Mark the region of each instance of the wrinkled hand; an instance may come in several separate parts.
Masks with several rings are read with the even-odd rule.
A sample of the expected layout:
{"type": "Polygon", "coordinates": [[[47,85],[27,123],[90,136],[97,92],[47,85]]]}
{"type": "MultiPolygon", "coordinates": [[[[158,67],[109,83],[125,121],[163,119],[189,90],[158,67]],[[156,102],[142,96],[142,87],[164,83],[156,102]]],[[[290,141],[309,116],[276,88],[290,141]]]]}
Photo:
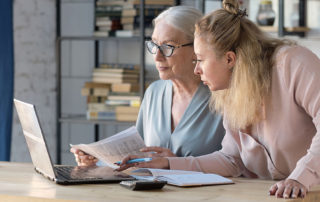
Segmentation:
{"type": "Polygon", "coordinates": [[[156,157],[151,160],[152,161],[146,162],[131,163],[126,164],[126,162],[132,159],[141,158],[138,156],[134,155],[130,155],[124,158],[119,166],[121,166],[115,171],[122,171],[127,169],[131,167],[148,168],[154,168],[165,169],[169,169],[169,162],[167,158],[161,157],[156,157]]]}
{"type": "Polygon", "coordinates": [[[70,151],[71,152],[74,154],[76,162],[77,162],[78,166],[92,166],[96,165],[96,164],[98,161],[98,159],[93,156],[90,155],[78,149],[71,148],[70,151]]]}
{"type": "Polygon", "coordinates": [[[139,150],[142,152],[153,152],[147,155],[150,157],[174,157],[176,156],[171,150],[167,148],[157,147],[146,147],[139,150]]]}
{"type": "Polygon", "coordinates": [[[306,195],[307,191],[306,187],[297,181],[295,180],[290,179],[287,179],[280,181],[270,187],[269,193],[270,195],[274,195],[278,198],[295,198],[299,197],[304,198],[306,195]]]}

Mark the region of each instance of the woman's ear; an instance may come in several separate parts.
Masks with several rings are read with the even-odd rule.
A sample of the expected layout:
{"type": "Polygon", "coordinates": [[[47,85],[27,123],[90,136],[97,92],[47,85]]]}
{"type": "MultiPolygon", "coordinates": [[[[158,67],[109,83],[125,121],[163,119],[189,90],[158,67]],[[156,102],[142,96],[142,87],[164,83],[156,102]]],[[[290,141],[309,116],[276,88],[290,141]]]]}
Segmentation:
{"type": "Polygon", "coordinates": [[[236,62],[236,55],[233,51],[230,51],[226,52],[225,56],[227,61],[227,66],[228,64],[229,69],[231,69],[235,66],[236,62]]]}

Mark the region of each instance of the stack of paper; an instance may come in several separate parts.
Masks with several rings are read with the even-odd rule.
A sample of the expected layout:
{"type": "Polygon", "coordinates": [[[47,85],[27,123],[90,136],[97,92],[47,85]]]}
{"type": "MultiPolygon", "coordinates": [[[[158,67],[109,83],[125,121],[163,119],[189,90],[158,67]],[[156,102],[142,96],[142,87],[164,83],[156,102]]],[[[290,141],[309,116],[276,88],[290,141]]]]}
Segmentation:
{"type": "Polygon", "coordinates": [[[114,168],[120,167],[114,164],[114,163],[122,160],[125,156],[130,155],[134,155],[145,156],[148,154],[138,151],[145,146],[144,142],[139,134],[135,126],[130,128],[114,135],[105,139],[89,144],[70,145],[73,148],[78,149],[83,151],[86,153],[91,155],[104,162],[108,166],[114,168]]]}

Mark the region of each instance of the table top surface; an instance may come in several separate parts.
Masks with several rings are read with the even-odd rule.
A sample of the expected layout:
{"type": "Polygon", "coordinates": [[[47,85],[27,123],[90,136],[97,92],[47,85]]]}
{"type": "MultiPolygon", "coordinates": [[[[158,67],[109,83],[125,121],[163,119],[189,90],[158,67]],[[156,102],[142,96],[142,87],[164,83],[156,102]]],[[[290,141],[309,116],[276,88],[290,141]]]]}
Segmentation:
{"type": "Polygon", "coordinates": [[[236,184],[208,186],[192,187],[185,188],[167,185],[160,190],[138,191],[132,191],[121,187],[118,183],[106,184],[69,185],[58,185],[35,172],[32,164],[26,163],[0,162],[0,201],[90,201],[165,201],[237,201],[242,202],[259,201],[288,201],[292,202],[301,201],[320,201],[320,186],[316,186],[309,192],[304,200],[300,199],[278,199],[273,196],[268,195],[269,187],[275,183],[275,181],[254,179],[238,178],[231,178],[236,184]]]}

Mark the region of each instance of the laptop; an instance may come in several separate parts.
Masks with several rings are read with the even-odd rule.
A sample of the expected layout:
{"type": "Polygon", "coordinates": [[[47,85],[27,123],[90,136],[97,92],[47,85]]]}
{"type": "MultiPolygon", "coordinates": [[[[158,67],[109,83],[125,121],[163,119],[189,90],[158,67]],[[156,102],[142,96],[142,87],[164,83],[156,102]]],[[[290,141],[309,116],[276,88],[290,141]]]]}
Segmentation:
{"type": "Polygon", "coordinates": [[[34,105],[26,103],[16,99],[14,99],[14,102],[22,128],[35,170],[42,175],[58,184],[66,185],[73,184],[84,184],[103,183],[107,183],[118,182],[126,180],[134,180],[134,178],[124,173],[115,171],[111,168],[106,166],[89,166],[77,166],[57,165],[53,165],[44,136],[42,132],[36,110],[34,105]]]}

